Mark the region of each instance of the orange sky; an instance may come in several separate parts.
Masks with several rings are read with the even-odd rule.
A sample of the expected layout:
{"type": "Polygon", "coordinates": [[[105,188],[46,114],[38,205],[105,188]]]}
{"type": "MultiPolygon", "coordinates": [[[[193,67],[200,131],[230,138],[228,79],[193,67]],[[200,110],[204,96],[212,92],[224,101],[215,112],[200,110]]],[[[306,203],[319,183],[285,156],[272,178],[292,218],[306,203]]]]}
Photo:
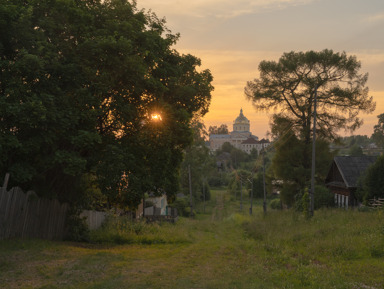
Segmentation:
{"type": "MultiPolygon", "coordinates": [[[[244,115],[251,121],[251,131],[260,138],[265,138],[269,129],[269,116],[273,111],[269,113],[263,112],[256,112],[251,103],[245,98],[244,89],[246,82],[258,77],[258,65],[261,60],[278,60],[281,54],[268,52],[229,51],[195,51],[197,52],[190,51],[188,52],[203,59],[203,64],[202,68],[206,68],[210,69],[214,77],[213,85],[216,87],[212,94],[212,100],[209,113],[204,117],[204,121],[207,128],[211,125],[215,125],[226,124],[231,131],[233,122],[238,115],[241,108],[243,108],[244,115]]],[[[354,132],[354,134],[365,134],[370,136],[373,131],[373,127],[377,122],[377,115],[384,112],[384,91],[375,91],[370,88],[370,94],[376,102],[376,111],[372,114],[361,114],[360,116],[364,121],[362,127],[354,132]]],[[[379,56],[374,57],[362,55],[356,57],[362,62],[362,72],[365,72],[364,64],[370,65],[370,61],[377,60],[379,56]]],[[[339,131],[343,135],[350,135],[350,132],[339,131]]],[[[370,81],[368,81],[368,87],[370,87],[370,81]]],[[[184,50],[179,51],[184,53],[184,50]]]]}
{"type": "Polygon", "coordinates": [[[377,104],[375,112],[370,115],[359,115],[364,121],[364,125],[354,133],[371,135],[379,114],[384,113],[384,0],[255,0],[164,0],[160,1],[150,0],[138,0],[138,7],[153,11],[160,17],[166,17],[167,27],[174,33],[180,33],[181,37],[175,48],[181,53],[194,55],[202,59],[202,69],[210,69],[214,78],[213,84],[215,88],[209,113],[204,117],[205,126],[225,124],[232,130],[232,124],[242,107],[246,117],[251,121],[251,131],[260,138],[266,137],[269,126],[269,115],[255,111],[250,102],[245,99],[244,90],[246,83],[258,77],[258,66],[261,60],[272,60],[277,61],[284,52],[331,49],[338,53],[344,51],[349,55],[355,55],[362,65],[361,72],[369,72],[368,87],[377,104]]]}

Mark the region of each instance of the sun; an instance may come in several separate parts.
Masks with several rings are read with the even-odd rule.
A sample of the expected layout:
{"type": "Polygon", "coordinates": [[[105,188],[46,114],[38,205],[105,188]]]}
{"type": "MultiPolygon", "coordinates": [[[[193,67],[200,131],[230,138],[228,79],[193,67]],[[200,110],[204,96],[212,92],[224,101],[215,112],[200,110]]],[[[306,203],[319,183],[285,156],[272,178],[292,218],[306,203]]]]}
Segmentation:
{"type": "Polygon", "coordinates": [[[157,113],[153,113],[152,115],[151,113],[151,120],[154,121],[162,121],[162,119],[161,115],[157,113]]]}

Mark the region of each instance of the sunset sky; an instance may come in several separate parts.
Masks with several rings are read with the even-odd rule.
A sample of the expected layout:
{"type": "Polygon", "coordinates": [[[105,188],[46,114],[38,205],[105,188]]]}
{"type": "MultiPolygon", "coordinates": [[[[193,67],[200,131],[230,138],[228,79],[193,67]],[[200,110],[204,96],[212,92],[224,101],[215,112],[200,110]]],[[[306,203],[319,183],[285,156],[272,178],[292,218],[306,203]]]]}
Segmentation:
{"type": "Polygon", "coordinates": [[[349,55],[355,55],[362,65],[361,72],[369,72],[368,87],[377,104],[375,112],[369,115],[360,115],[364,120],[364,125],[354,133],[371,135],[379,113],[384,113],[384,0],[218,0],[137,0],[138,8],[150,9],[161,18],[166,18],[168,28],[174,33],[180,33],[181,37],[175,48],[181,53],[185,54],[189,53],[202,59],[202,69],[210,69],[214,77],[213,84],[215,88],[209,112],[204,118],[206,126],[225,124],[232,130],[232,124],[242,107],[244,113],[251,122],[251,131],[260,138],[265,137],[269,127],[269,114],[255,111],[250,102],[245,99],[244,90],[247,81],[253,80],[259,76],[258,65],[262,60],[278,60],[284,52],[331,49],[338,53],[344,51],[349,55]]]}

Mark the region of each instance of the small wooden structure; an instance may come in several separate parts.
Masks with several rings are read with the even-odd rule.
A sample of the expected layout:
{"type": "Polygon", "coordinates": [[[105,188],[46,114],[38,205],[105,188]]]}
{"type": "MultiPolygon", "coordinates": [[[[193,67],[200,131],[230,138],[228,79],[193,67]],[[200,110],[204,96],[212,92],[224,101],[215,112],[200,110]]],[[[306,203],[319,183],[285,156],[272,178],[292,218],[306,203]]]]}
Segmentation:
{"type": "Polygon", "coordinates": [[[358,180],[361,175],[376,161],[377,157],[375,156],[336,156],[334,159],[325,181],[328,188],[334,193],[335,197],[335,203],[337,206],[347,208],[351,206],[353,207],[359,205],[358,201],[355,196],[355,194],[358,184],[358,180]]]}

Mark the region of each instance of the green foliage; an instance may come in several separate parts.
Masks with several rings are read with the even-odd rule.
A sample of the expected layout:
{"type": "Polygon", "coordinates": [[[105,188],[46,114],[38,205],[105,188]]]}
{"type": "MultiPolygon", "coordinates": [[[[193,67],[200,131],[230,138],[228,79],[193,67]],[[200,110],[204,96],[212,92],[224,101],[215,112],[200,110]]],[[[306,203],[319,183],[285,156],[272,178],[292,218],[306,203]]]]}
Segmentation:
{"type": "Polygon", "coordinates": [[[258,173],[254,175],[253,181],[253,185],[254,197],[257,198],[263,198],[264,196],[264,186],[263,177],[263,173],[264,172],[260,171],[258,173]]]}
{"type": "Polygon", "coordinates": [[[233,146],[228,142],[225,142],[220,149],[216,151],[216,156],[218,156],[223,153],[228,153],[230,157],[229,159],[229,163],[226,165],[229,167],[236,169],[240,168],[242,163],[248,162],[252,160],[252,157],[245,152],[233,146]]]}
{"type": "Polygon", "coordinates": [[[309,221],[291,210],[270,210],[267,215],[262,214],[261,206],[254,207],[254,213],[251,217],[247,212],[239,213],[237,203],[230,202],[228,193],[221,191],[215,191],[216,196],[213,209],[209,211],[213,214],[203,214],[194,219],[182,217],[176,224],[148,224],[140,222],[130,223],[129,219],[108,220],[111,224],[101,229],[94,237],[96,244],[33,240],[0,240],[0,279],[3,288],[21,287],[64,288],[225,288],[261,288],[265,289],[282,288],[382,288],[384,264],[382,259],[384,251],[383,211],[360,212],[355,210],[321,209],[309,221]]]}
{"type": "Polygon", "coordinates": [[[228,191],[237,198],[241,194],[241,190],[243,190],[243,193],[248,190],[249,191],[251,187],[251,179],[252,177],[251,172],[244,170],[236,170],[231,173],[230,180],[228,186],[228,191]]]}
{"type": "Polygon", "coordinates": [[[324,138],[335,138],[337,129],[344,128],[354,130],[361,124],[361,120],[357,117],[359,111],[372,112],[376,106],[368,94],[368,90],[365,86],[369,75],[359,73],[362,64],[353,56],[349,56],[345,53],[336,53],[331,50],[326,49],[322,51],[294,52],[284,53],[278,61],[263,61],[259,64],[260,78],[248,82],[245,91],[248,98],[253,101],[255,107],[259,110],[268,110],[279,106],[281,112],[274,116],[283,120],[302,139],[307,143],[310,139],[311,128],[313,113],[313,106],[315,94],[317,95],[317,110],[318,134],[324,138]]]}
{"type": "Polygon", "coordinates": [[[133,220],[129,217],[110,215],[100,229],[95,230],[90,232],[90,242],[94,243],[115,244],[168,244],[183,243],[191,241],[183,234],[185,233],[181,230],[177,231],[173,224],[165,223],[160,225],[155,223],[148,224],[144,221],[137,221],[133,220]]]}
{"type": "Polygon", "coordinates": [[[90,239],[90,231],[86,222],[85,218],[82,218],[79,216],[81,211],[72,207],[70,211],[68,212],[66,220],[66,234],[65,239],[68,240],[78,242],[88,242],[90,239]]]}
{"type": "Polygon", "coordinates": [[[210,154],[209,149],[205,144],[204,136],[207,135],[203,122],[199,119],[194,119],[192,124],[193,132],[193,141],[191,145],[186,148],[183,161],[181,165],[180,176],[180,186],[185,195],[189,195],[189,168],[191,173],[191,184],[193,197],[195,202],[199,202],[203,200],[203,185],[206,192],[206,196],[209,196],[208,178],[215,172],[215,164],[214,160],[210,154]]]}
{"type": "Polygon", "coordinates": [[[224,134],[224,135],[229,133],[228,128],[229,127],[225,124],[221,124],[219,127],[215,126],[210,126],[208,130],[209,135],[214,134],[224,134]]]}
{"type": "MultiPolygon", "coordinates": [[[[334,199],[334,194],[329,191],[329,189],[324,186],[320,185],[315,185],[314,202],[314,210],[318,210],[322,208],[332,208],[335,206],[334,199]]],[[[296,211],[304,213],[305,218],[309,218],[310,208],[310,196],[308,188],[306,188],[295,196],[295,202],[294,206],[296,211]]]]}
{"type": "Polygon", "coordinates": [[[371,141],[371,140],[368,136],[364,135],[352,135],[354,136],[342,137],[339,141],[349,147],[358,146],[367,146],[371,141]]]}
{"type": "Polygon", "coordinates": [[[258,158],[258,150],[255,148],[253,148],[250,153],[251,158],[255,160],[258,158]]]}
{"type": "Polygon", "coordinates": [[[189,212],[188,210],[190,206],[189,201],[187,197],[183,197],[185,198],[178,198],[172,203],[172,207],[176,208],[178,213],[178,216],[188,217],[189,216],[189,212]]]}
{"type": "Polygon", "coordinates": [[[269,206],[270,204],[271,209],[280,210],[282,209],[282,206],[280,198],[276,199],[272,199],[269,203],[269,206]]]}
{"type": "Polygon", "coordinates": [[[209,185],[206,181],[201,188],[200,193],[200,201],[209,201],[211,198],[211,190],[209,185]]]}
{"type": "Polygon", "coordinates": [[[319,141],[316,145],[316,170],[321,173],[316,177],[320,181],[324,175],[324,167],[329,165],[328,158],[330,154],[328,147],[328,142],[336,138],[338,130],[342,128],[353,131],[361,125],[361,121],[358,117],[359,112],[372,112],[376,106],[369,94],[366,85],[368,75],[359,73],[361,65],[354,56],[347,56],[345,52],[341,53],[335,53],[331,50],[326,49],[322,51],[294,52],[284,53],[278,61],[262,61],[259,66],[260,77],[247,83],[245,94],[253,103],[257,110],[274,110],[280,112],[274,114],[272,118],[271,132],[278,140],[276,144],[276,154],[272,163],[273,169],[276,179],[284,182],[282,193],[282,201],[288,205],[292,205],[294,196],[310,182],[311,158],[311,149],[315,95],[317,100],[317,125],[316,130],[319,141]]]}
{"type": "MultiPolygon", "coordinates": [[[[289,207],[294,205],[295,199],[295,195],[299,194],[304,188],[310,184],[310,176],[311,170],[309,165],[312,162],[306,156],[305,151],[308,150],[311,152],[311,148],[299,139],[297,137],[292,131],[286,131],[286,133],[280,137],[278,141],[275,142],[275,153],[272,160],[272,172],[275,179],[284,181],[281,187],[281,198],[284,204],[288,205],[289,207]]],[[[320,137],[316,142],[316,180],[319,184],[323,182],[328,172],[330,163],[331,163],[334,155],[329,148],[329,143],[320,137]]]]}
{"type": "Polygon", "coordinates": [[[355,144],[353,146],[349,148],[348,155],[353,156],[360,156],[364,155],[362,149],[359,145],[355,144]]]}
{"type": "Polygon", "coordinates": [[[228,186],[229,178],[229,173],[222,170],[213,170],[208,179],[208,183],[210,187],[214,187],[218,188],[220,187],[224,187],[228,186]]]}
{"type": "Polygon", "coordinates": [[[334,194],[330,191],[327,187],[319,185],[316,185],[315,187],[314,202],[314,206],[315,210],[322,208],[331,208],[335,206],[334,194]]]}
{"type": "Polygon", "coordinates": [[[305,188],[304,192],[301,199],[302,207],[302,212],[306,220],[310,218],[310,196],[307,188],[305,188]]]}
{"type": "Polygon", "coordinates": [[[374,198],[384,198],[384,156],[380,156],[373,165],[370,166],[364,174],[359,181],[360,185],[356,194],[357,198],[361,201],[367,201],[374,198]]]}
{"type": "Polygon", "coordinates": [[[209,110],[212,75],[208,70],[197,71],[201,60],[191,55],[181,55],[171,47],[177,42],[179,35],[171,34],[165,25],[165,21],[152,13],[137,9],[136,2],[111,0],[15,1],[1,0],[0,11],[0,96],[0,175],[11,172],[10,186],[16,185],[34,190],[41,195],[58,198],[62,201],[77,203],[86,199],[83,178],[92,175],[96,186],[104,196],[108,205],[136,206],[144,192],[154,188],[165,191],[171,195],[177,191],[179,172],[183,151],[192,141],[192,131],[189,125],[193,115],[203,115],[209,110]],[[162,123],[155,123],[149,118],[153,112],[162,113],[162,123]]]}
{"type": "Polygon", "coordinates": [[[384,148],[384,113],[377,116],[378,118],[378,125],[377,123],[374,127],[374,132],[371,137],[372,139],[379,147],[384,148]]]}

